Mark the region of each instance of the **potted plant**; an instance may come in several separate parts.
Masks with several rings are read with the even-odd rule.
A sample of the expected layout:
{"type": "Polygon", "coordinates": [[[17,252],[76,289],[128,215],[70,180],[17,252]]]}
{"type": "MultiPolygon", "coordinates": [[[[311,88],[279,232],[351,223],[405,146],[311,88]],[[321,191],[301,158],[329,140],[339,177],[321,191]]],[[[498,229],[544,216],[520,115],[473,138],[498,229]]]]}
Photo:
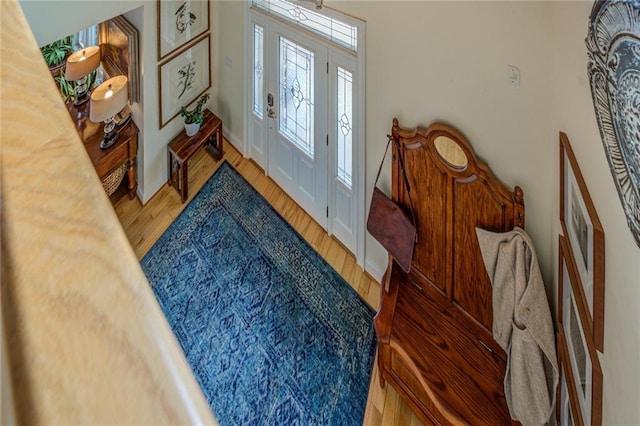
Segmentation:
{"type": "Polygon", "coordinates": [[[54,78],[60,76],[62,73],[66,64],[66,58],[73,52],[73,48],[71,44],[71,38],[68,36],[41,47],[41,52],[54,78]]]}
{"type": "Polygon", "coordinates": [[[181,107],[180,113],[184,120],[185,129],[187,136],[191,136],[197,133],[203,121],[204,114],[202,110],[204,105],[209,99],[209,94],[207,93],[202,95],[195,106],[192,110],[188,110],[184,107],[181,107]]]}

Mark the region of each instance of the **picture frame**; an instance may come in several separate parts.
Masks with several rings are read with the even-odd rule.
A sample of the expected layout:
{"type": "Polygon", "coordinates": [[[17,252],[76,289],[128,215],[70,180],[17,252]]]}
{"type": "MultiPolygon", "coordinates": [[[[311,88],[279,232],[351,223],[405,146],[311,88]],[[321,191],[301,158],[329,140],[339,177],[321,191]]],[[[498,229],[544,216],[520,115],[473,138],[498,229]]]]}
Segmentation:
{"type": "Polygon", "coordinates": [[[575,417],[581,419],[585,425],[602,426],[602,394],[603,378],[598,356],[592,340],[583,327],[587,314],[584,306],[576,299],[576,291],[579,287],[577,270],[570,255],[568,238],[559,236],[559,269],[558,284],[559,288],[558,309],[558,316],[560,340],[566,356],[562,362],[566,367],[568,379],[567,384],[570,394],[574,392],[576,402],[575,417]]]}
{"type": "Polygon", "coordinates": [[[101,52],[101,59],[103,68],[109,77],[113,77],[119,75],[124,75],[128,77],[128,83],[129,99],[131,103],[137,102],[141,102],[140,89],[139,50],[139,37],[137,29],[122,16],[117,16],[107,21],[103,22],[99,26],[99,36],[101,52]]]}
{"type": "Polygon", "coordinates": [[[567,136],[564,132],[560,132],[559,140],[560,152],[560,219],[564,235],[568,238],[569,252],[577,268],[580,285],[576,292],[576,296],[580,304],[584,305],[587,313],[585,324],[587,331],[592,338],[597,350],[602,352],[604,348],[604,235],[603,229],[567,136]]]}
{"type": "Polygon", "coordinates": [[[577,395],[574,387],[568,384],[573,383],[574,379],[571,371],[567,369],[569,365],[567,357],[567,352],[566,343],[561,332],[557,332],[557,343],[560,375],[559,379],[557,403],[557,417],[559,425],[575,426],[580,426],[584,425],[581,413],[578,407],[577,395]]]}
{"type": "Polygon", "coordinates": [[[210,35],[206,35],[189,47],[184,49],[159,66],[160,122],[160,129],[178,115],[182,106],[186,107],[211,88],[210,63],[210,35]]]}
{"type": "Polygon", "coordinates": [[[210,11],[209,1],[201,0],[158,0],[157,5],[158,29],[158,61],[161,62],[173,52],[192,41],[198,38],[209,30],[210,26],[210,11]]]}

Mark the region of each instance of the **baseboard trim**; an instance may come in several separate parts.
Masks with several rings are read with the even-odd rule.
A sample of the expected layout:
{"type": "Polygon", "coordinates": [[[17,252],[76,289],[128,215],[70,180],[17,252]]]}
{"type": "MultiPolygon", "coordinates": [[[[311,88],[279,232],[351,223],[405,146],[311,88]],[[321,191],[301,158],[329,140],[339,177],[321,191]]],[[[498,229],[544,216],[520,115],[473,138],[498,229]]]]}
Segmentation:
{"type": "Polygon", "coordinates": [[[244,150],[244,143],[241,143],[237,137],[233,134],[229,132],[224,128],[223,129],[223,135],[225,139],[234,146],[235,149],[238,150],[243,157],[246,157],[244,150]]]}
{"type": "Polygon", "coordinates": [[[155,195],[156,195],[159,190],[166,184],[167,184],[168,180],[159,180],[153,186],[151,190],[146,190],[148,188],[145,188],[145,191],[141,194],[139,192],[138,196],[142,204],[143,205],[144,205],[155,195]]]}
{"type": "Polygon", "coordinates": [[[369,258],[365,258],[365,272],[367,273],[380,284],[382,282],[382,278],[386,269],[386,265],[383,267],[379,265],[369,258]]]}

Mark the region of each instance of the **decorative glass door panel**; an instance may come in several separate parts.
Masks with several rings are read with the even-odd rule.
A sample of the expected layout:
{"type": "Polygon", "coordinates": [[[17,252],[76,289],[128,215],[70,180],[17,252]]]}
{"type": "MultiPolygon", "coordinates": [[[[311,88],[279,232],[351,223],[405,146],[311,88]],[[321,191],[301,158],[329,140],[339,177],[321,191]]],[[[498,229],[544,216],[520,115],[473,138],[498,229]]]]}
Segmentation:
{"type": "Polygon", "coordinates": [[[336,174],[336,178],[350,190],[352,189],[352,135],[353,111],[352,104],[353,100],[352,77],[352,73],[341,67],[337,67],[337,114],[336,145],[337,151],[336,174]]]}
{"type": "Polygon", "coordinates": [[[314,78],[313,72],[314,60],[314,53],[280,36],[280,43],[279,82],[280,108],[279,129],[280,133],[312,159],[314,155],[314,139],[313,134],[314,112],[314,90],[313,86],[314,78]]]}
{"type": "Polygon", "coordinates": [[[264,104],[263,87],[264,83],[263,79],[264,45],[264,30],[262,26],[254,24],[254,28],[253,71],[253,112],[261,119],[263,118],[264,104]]]}
{"type": "Polygon", "coordinates": [[[268,146],[267,141],[267,130],[270,119],[266,115],[266,72],[267,68],[265,51],[266,47],[266,40],[265,36],[268,23],[266,19],[258,14],[252,17],[250,24],[251,34],[250,40],[251,44],[250,52],[253,54],[250,62],[249,60],[251,80],[249,85],[250,93],[248,106],[250,106],[247,116],[247,126],[248,134],[247,155],[266,171],[267,165],[268,146]]]}

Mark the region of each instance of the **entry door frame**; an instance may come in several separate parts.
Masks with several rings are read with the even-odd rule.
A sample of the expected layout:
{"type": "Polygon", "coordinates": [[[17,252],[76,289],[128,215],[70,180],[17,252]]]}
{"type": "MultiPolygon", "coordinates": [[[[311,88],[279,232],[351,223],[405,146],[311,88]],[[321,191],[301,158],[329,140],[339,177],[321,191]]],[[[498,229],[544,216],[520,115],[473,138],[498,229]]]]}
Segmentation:
{"type": "MultiPolygon", "coordinates": [[[[356,26],[358,31],[357,44],[357,51],[352,53],[321,38],[283,20],[272,16],[258,9],[253,10],[251,1],[247,1],[245,5],[244,24],[244,56],[245,64],[243,68],[245,85],[244,100],[244,119],[243,128],[245,137],[241,147],[243,155],[248,158],[252,158],[249,138],[254,130],[253,109],[253,70],[251,66],[253,62],[253,22],[257,23],[262,26],[269,20],[276,20],[292,29],[303,33],[308,37],[315,38],[329,47],[329,62],[332,67],[334,57],[342,55],[350,55],[354,57],[356,77],[354,81],[355,93],[353,100],[353,114],[354,118],[353,129],[354,134],[353,141],[353,186],[356,201],[355,212],[355,255],[357,264],[364,269],[365,265],[366,180],[365,133],[365,70],[366,58],[365,54],[366,36],[366,29],[365,22],[329,8],[323,8],[318,12],[356,26]]],[[[335,150],[335,138],[330,137],[329,144],[329,155],[330,161],[334,160],[332,154],[335,150]]],[[[294,2],[301,7],[316,11],[313,2],[299,2],[294,2]]],[[[333,217],[330,213],[327,234],[333,235],[333,217]]],[[[333,185],[329,184],[329,200],[334,200],[333,185]]],[[[331,180],[333,171],[330,167],[328,172],[331,180]]],[[[268,151],[260,154],[268,157],[268,151]]],[[[267,120],[265,107],[264,119],[267,120]]],[[[267,175],[267,168],[262,166],[264,170],[267,175]]],[[[329,125],[330,134],[333,126],[329,125]]]]}

